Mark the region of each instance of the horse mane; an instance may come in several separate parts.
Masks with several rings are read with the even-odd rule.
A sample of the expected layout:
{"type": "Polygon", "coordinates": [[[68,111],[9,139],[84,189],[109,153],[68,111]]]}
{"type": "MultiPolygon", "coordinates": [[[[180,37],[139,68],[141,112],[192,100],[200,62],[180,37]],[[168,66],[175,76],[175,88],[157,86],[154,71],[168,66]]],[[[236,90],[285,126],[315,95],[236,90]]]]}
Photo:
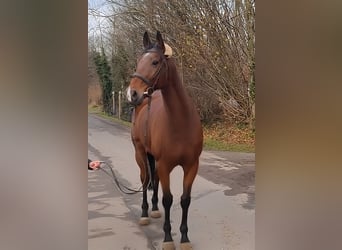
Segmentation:
{"type": "Polygon", "coordinates": [[[174,83],[178,84],[179,86],[185,90],[184,83],[183,83],[179,73],[179,70],[177,66],[176,59],[173,57],[167,57],[168,67],[169,74],[168,76],[170,80],[174,83]]]}

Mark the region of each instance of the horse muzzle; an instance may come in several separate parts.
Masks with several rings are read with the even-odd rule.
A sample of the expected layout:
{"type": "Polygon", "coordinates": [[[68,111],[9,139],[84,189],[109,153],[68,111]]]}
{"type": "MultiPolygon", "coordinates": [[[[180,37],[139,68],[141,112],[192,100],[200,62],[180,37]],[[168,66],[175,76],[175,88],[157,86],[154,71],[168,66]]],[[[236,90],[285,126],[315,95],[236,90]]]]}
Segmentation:
{"type": "Polygon", "coordinates": [[[143,101],[145,97],[145,95],[144,93],[138,94],[140,93],[133,89],[131,89],[130,86],[127,90],[127,98],[130,104],[135,105],[133,106],[137,106],[140,105],[143,101]]]}
{"type": "Polygon", "coordinates": [[[141,94],[139,94],[139,92],[129,87],[127,90],[127,98],[130,104],[135,105],[133,106],[137,106],[139,105],[144,101],[145,97],[151,97],[154,91],[153,87],[149,87],[141,94]]]}

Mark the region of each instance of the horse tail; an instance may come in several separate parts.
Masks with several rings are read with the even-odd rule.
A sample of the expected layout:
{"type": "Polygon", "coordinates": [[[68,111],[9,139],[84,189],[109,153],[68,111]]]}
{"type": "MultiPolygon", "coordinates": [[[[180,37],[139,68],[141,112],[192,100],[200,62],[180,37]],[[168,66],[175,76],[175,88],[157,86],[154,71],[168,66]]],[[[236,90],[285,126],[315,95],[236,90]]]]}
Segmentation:
{"type": "Polygon", "coordinates": [[[148,190],[152,190],[154,186],[155,178],[155,160],[153,155],[149,153],[147,153],[147,158],[148,162],[147,163],[149,164],[147,164],[149,169],[147,169],[149,174],[150,180],[148,187],[148,190]]]}

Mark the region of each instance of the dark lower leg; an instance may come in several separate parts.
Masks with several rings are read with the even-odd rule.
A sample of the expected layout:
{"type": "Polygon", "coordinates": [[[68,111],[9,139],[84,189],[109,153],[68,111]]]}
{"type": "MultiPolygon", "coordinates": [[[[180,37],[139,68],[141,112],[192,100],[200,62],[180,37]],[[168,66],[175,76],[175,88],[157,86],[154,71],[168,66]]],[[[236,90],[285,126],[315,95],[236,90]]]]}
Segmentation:
{"type": "Polygon", "coordinates": [[[159,178],[155,175],[157,174],[155,174],[153,190],[152,203],[152,211],[156,211],[159,210],[158,205],[158,194],[159,178]]]}
{"type": "Polygon", "coordinates": [[[143,199],[141,209],[142,207],[142,213],[141,217],[148,217],[148,209],[149,207],[147,201],[147,190],[144,190],[143,193],[143,199]]]}
{"type": "Polygon", "coordinates": [[[148,210],[147,193],[147,185],[149,181],[149,178],[148,173],[146,168],[147,164],[146,159],[146,154],[142,148],[137,148],[136,146],[136,160],[140,168],[140,180],[142,184],[143,192],[143,198],[141,208],[142,208],[142,212],[141,217],[148,217],[148,210]]]}
{"type": "Polygon", "coordinates": [[[164,227],[163,227],[165,235],[164,242],[173,241],[171,234],[170,214],[170,209],[173,201],[173,197],[171,193],[166,193],[168,194],[163,194],[162,202],[164,207],[165,212],[165,216],[164,227]]]}
{"type": "Polygon", "coordinates": [[[189,242],[188,235],[187,237],[188,229],[187,221],[188,215],[188,209],[190,205],[191,198],[189,195],[187,196],[182,195],[181,199],[182,215],[182,219],[180,228],[181,236],[181,243],[188,242],[189,242]]]}

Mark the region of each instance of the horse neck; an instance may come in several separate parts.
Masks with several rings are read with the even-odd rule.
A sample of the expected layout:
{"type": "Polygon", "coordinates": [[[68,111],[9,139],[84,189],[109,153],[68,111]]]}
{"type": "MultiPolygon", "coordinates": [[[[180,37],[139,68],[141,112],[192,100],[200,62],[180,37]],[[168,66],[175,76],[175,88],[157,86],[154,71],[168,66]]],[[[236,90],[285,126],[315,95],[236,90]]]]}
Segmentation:
{"type": "Polygon", "coordinates": [[[179,116],[183,121],[190,117],[190,115],[193,111],[193,106],[189,99],[185,89],[183,86],[177,71],[176,70],[175,65],[172,65],[169,70],[169,82],[167,87],[162,89],[161,92],[163,96],[164,104],[166,112],[174,118],[179,116]]]}

